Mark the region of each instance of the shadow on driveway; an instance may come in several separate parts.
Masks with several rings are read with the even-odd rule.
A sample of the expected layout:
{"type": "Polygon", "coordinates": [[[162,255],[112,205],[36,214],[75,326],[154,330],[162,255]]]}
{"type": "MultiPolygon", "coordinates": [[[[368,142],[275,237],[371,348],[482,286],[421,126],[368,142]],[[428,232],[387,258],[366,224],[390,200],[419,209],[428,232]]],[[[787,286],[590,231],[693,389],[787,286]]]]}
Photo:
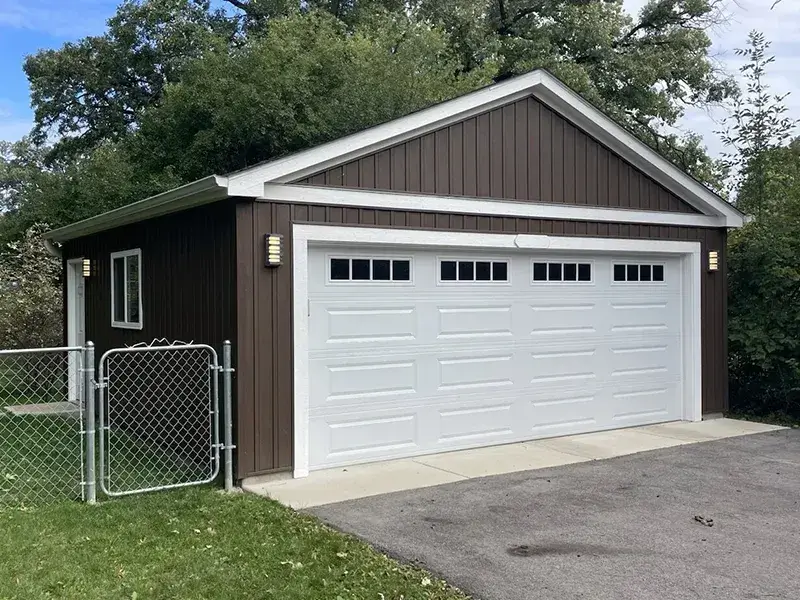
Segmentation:
{"type": "Polygon", "coordinates": [[[310,511],[335,527],[354,534],[395,557],[422,565],[470,594],[489,600],[630,600],[800,598],[800,430],[786,430],[654,451],[613,459],[472,480],[319,507],[310,511]]]}

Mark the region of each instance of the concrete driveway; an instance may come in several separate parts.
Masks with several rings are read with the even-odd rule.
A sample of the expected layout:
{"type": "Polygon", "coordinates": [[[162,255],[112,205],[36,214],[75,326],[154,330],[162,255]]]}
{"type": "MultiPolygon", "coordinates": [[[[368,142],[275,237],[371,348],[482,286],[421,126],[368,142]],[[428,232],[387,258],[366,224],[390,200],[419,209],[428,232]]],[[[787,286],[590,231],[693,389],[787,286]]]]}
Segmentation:
{"type": "Polygon", "coordinates": [[[555,599],[628,600],[800,598],[800,430],[792,429],[672,448],[605,460],[461,481],[455,483],[317,507],[310,511],[333,526],[359,536],[393,556],[422,565],[472,595],[489,600],[555,599]],[[714,522],[711,527],[695,520],[695,516],[714,522]]]}

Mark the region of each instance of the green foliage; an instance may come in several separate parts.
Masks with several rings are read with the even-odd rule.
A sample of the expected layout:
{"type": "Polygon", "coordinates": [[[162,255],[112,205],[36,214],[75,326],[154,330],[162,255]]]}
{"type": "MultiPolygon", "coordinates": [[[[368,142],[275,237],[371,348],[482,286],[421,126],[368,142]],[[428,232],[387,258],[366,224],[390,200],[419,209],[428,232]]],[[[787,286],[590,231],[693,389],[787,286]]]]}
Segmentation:
{"type": "Polygon", "coordinates": [[[736,50],[736,54],[748,61],[739,69],[746,83],[746,94],[736,96],[731,116],[725,121],[729,128],[722,133],[722,141],[733,149],[725,155],[725,165],[734,171],[733,187],[738,189],[737,206],[746,213],[760,217],[766,201],[771,197],[766,188],[770,182],[769,164],[767,157],[770,150],[785,143],[789,138],[797,120],[787,117],[787,107],[782,103],[789,94],[771,95],[765,77],[768,66],[776,59],[766,54],[771,44],[762,33],[753,30],[748,37],[748,48],[736,50]]]}
{"type": "Polygon", "coordinates": [[[41,224],[26,231],[22,240],[10,244],[0,255],[0,348],[52,347],[60,344],[62,340],[61,296],[60,284],[61,262],[46,252],[38,237],[47,228],[41,224]]]}
{"type": "Polygon", "coordinates": [[[730,402],[732,410],[758,415],[775,415],[800,418],[800,140],[784,146],[796,122],[785,116],[784,95],[770,96],[764,83],[767,67],[774,59],[765,55],[769,45],[761,34],[754,32],[749,35],[749,49],[737,51],[749,61],[741,70],[748,82],[745,95],[737,100],[725,140],[733,149],[726,159],[736,171],[734,180],[737,206],[755,216],[754,221],[729,236],[729,330],[730,402]]]}
{"type": "Polygon", "coordinates": [[[31,85],[31,101],[35,109],[34,139],[41,144],[54,133],[60,137],[54,149],[56,155],[74,157],[103,143],[120,139],[136,125],[143,109],[160,102],[166,85],[179,79],[186,67],[226,36],[233,36],[234,28],[219,11],[210,12],[208,0],[125,0],[108,23],[108,30],[104,35],[87,37],[56,50],[43,50],[27,58],[24,68],[31,85]]]}
{"type": "Polygon", "coordinates": [[[256,38],[230,53],[223,49],[194,64],[185,74],[181,83],[169,87],[162,105],[146,111],[130,143],[136,164],[153,173],[168,166],[182,179],[189,180],[215,172],[227,172],[350,133],[424,107],[489,81],[481,71],[459,76],[442,35],[437,30],[396,15],[379,15],[350,35],[342,24],[326,13],[316,12],[274,20],[265,36],[256,38]]]}

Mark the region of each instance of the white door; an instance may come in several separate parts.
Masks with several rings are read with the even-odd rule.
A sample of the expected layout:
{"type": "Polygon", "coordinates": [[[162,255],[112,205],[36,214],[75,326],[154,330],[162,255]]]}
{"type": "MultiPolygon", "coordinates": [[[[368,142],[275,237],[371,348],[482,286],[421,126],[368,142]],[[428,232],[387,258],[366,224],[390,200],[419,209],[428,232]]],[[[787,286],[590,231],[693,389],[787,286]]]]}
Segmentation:
{"type": "Polygon", "coordinates": [[[551,254],[517,251],[505,253],[458,250],[381,250],[310,247],[309,256],[310,465],[311,469],[375,460],[682,419],[681,259],[655,255],[551,254]]]}
{"type": "MultiPolygon", "coordinates": [[[[67,261],[67,346],[73,347],[84,346],[86,341],[85,324],[85,288],[83,274],[83,259],[75,259],[67,261]]],[[[69,378],[69,401],[74,403],[78,401],[82,382],[80,370],[80,357],[74,352],[70,352],[68,360],[69,378]]]]}

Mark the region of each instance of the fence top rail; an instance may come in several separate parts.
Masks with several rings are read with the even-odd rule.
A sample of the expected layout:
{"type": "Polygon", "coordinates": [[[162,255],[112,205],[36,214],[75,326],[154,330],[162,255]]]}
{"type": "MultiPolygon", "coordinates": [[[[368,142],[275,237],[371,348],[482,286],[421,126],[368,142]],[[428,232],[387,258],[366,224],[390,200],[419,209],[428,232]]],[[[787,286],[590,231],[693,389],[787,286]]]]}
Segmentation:
{"type": "Polygon", "coordinates": [[[212,356],[216,358],[217,354],[215,349],[211,346],[206,344],[179,344],[177,345],[134,346],[122,348],[114,348],[105,352],[101,358],[101,362],[105,360],[109,355],[117,354],[141,352],[176,351],[179,350],[206,350],[210,352],[212,356]]]}
{"type": "Polygon", "coordinates": [[[62,352],[75,352],[84,350],[84,348],[80,346],[71,346],[67,347],[34,348],[18,349],[10,349],[0,350],[0,356],[5,356],[25,354],[38,354],[62,352]]]}

